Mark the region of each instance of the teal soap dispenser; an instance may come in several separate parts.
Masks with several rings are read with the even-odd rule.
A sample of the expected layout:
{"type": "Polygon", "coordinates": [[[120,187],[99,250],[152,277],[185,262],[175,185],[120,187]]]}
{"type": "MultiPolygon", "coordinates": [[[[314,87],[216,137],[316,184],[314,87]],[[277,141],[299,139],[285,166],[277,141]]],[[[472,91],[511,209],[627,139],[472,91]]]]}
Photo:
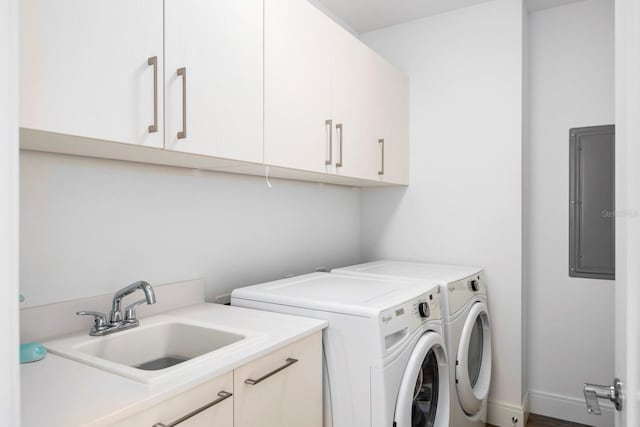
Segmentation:
{"type": "MultiPolygon", "coordinates": [[[[41,344],[36,342],[28,342],[30,343],[20,344],[20,363],[29,363],[41,360],[44,358],[47,352],[45,347],[41,344]]],[[[24,301],[24,296],[20,294],[19,299],[20,303],[24,301]]]]}

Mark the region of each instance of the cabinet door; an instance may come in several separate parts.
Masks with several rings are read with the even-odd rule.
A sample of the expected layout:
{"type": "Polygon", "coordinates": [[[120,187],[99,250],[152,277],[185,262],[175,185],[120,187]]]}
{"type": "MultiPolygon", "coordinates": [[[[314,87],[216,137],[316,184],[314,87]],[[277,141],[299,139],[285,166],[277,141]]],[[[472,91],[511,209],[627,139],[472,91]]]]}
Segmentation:
{"type": "Polygon", "coordinates": [[[114,427],[151,427],[157,424],[169,425],[185,417],[189,417],[179,423],[180,427],[233,427],[233,374],[230,372],[207,383],[181,394],[177,397],[161,403],[141,413],[114,425],[114,427]],[[198,410],[209,407],[199,412],[198,410]]]}
{"type": "Polygon", "coordinates": [[[311,4],[301,0],[265,0],[265,163],[274,165],[319,172],[331,172],[335,159],[329,151],[330,140],[333,134],[333,125],[326,122],[331,119],[331,77],[333,62],[332,22],[311,4]]]}
{"type": "Polygon", "coordinates": [[[322,427],[322,336],[320,331],[311,336],[241,367],[234,371],[235,400],[234,405],[234,427],[322,427]],[[255,385],[247,384],[253,380],[255,385]],[[297,360],[293,365],[291,360],[297,360]]]}
{"type": "Polygon", "coordinates": [[[380,77],[379,92],[381,109],[378,114],[382,114],[379,120],[381,124],[380,138],[384,138],[384,147],[380,144],[379,161],[384,162],[384,174],[380,175],[380,180],[384,182],[407,185],[409,181],[409,82],[407,76],[385,61],[381,59],[378,72],[380,77]]]}
{"type": "Polygon", "coordinates": [[[112,141],[158,147],[163,147],[162,117],[163,5],[162,0],[22,0],[21,8],[21,127],[112,141]],[[150,64],[150,57],[156,57],[155,66],[150,64]],[[151,125],[156,125],[156,131],[150,130],[151,125]]]}
{"type": "Polygon", "coordinates": [[[165,41],[166,129],[165,144],[168,149],[213,156],[262,163],[263,156],[263,0],[165,0],[165,41]],[[185,71],[178,74],[178,69],[185,71]]]}
{"type": "Polygon", "coordinates": [[[378,172],[381,164],[380,151],[378,141],[384,133],[382,122],[384,110],[384,101],[380,85],[384,78],[381,66],[382,60],[378,55],[350,34],[341,29],[337,37],[335,53],[335,64],[333,76],[333,96],[332,101],[333,113],[336,125],[336,157],[341,165],[335,168],[337,174],[351,177],[374,180],[379,180],[378,172]]]}

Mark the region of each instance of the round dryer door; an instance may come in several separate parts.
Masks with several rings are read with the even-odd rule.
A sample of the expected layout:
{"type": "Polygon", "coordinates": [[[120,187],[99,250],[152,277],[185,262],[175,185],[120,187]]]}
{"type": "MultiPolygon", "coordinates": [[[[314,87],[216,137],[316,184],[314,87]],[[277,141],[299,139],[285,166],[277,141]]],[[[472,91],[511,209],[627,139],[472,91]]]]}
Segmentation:
{"type": "Polygon", "coordinates": [[[419,339],[412,352],[403,376],[398,395],[395,413],[395,426],[400,427],[449,427],[449,373],[444,343],[441,336],[434,332],[427,332],[419,339]]]}
{"type": "Polygon", "coordinates": [[[483,400],[488,396],[491,373],[491,336],[487,306],[483,303],[477,302],[471,308],[464,325],[458,346],[456,369],[455,368],[457,394],[462,408],[467,415],[472,416],[480,411],[483,400]]]}

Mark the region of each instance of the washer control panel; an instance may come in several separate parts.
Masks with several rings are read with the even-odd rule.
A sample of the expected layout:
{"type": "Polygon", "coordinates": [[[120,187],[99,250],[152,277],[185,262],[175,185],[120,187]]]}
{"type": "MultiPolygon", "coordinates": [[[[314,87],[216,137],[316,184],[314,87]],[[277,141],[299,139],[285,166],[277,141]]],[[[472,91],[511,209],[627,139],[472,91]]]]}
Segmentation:
{"type": "Polygon", "coordinates": [[[408,335],[428,321],[441,319],[441,288],[437,285],[436,287],[420,296],[382,312],[380,318],[381,326],[384,337],[384,347],[388,350],[404,339],[408,335]]]}
{"type": "Polygon", "coordinates": [[[440,297],[441,292],[440,287],[435,287],[434,289],[412,300],[384,311],[381,315],[381,321],[383,325],[403,324],[407,327],[413,328],[421,325],[423,322],[436,319],[441,319],[440,297]]]}
{"type": "Polygon", "coordinates": [[[421,318],[428,318],[430,315],[430,310],[428,302],[424,301],[426,302],[422,302],[418,303],[418,312],[421,318]]]}
{"type": "Polygon", "coordinates": [[[421,323],[428,320],[439,319],[441,318],[440,311],[440,289],[439,287],[428,293],[425,294],[411,302],[411,312],[414,321],[421,323]]]}

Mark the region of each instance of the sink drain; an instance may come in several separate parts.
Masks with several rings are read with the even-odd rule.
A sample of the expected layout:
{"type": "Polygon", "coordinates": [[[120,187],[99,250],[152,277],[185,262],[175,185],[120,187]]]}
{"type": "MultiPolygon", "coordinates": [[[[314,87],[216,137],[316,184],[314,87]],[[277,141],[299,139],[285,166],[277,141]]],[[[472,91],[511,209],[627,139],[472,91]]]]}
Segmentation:
{"type": "Polygon", "coordinates": [[[143,370],[152,371],[159,370],[171,367],[190,359],[180,356],[167,356],[160,358],[156,359],[134,366],[135,368],[143,370]]]}

